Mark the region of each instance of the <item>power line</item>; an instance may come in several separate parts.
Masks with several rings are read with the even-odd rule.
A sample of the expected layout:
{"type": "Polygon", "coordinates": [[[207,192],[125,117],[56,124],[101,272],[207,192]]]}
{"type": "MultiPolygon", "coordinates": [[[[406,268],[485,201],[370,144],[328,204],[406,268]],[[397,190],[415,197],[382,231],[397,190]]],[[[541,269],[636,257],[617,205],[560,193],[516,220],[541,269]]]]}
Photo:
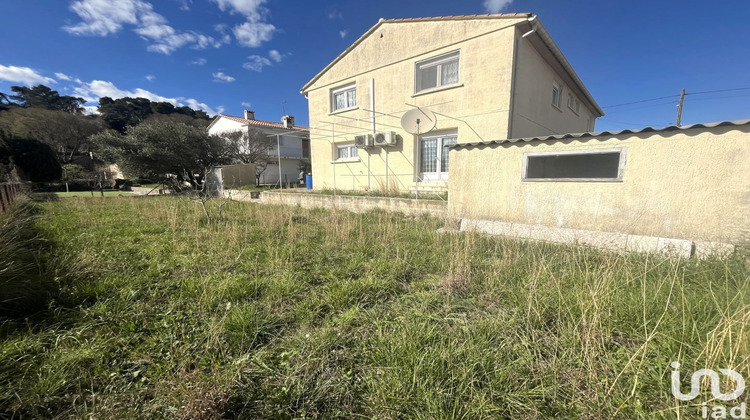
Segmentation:
{"type": "Polygon", "coordinates": [[[678,93],[677,95],[673,95],[665,96],[657,98],[648,99],[631,102],[613,105],[605,106],[601,108],[611,108],[629,105],[642,103],[655,101],[665,99],[678,97],[680,96],[678,93]]]}
{"type": "MultiPolygon", "coordinates": [[[[646,99],[637,101],[605,106],[601,108],[611,108],[618,107],[647,102],[657,101],[662,99],[675,98],[679,97],[681,94],[675,94],[656,98],[646,99]]],[[[685,95],[695,95],[715,93],[735,91],[750,90],[750,87],[741,87],[739,88],[721,89],[704,91],[694,92],[686,92],[685,95]]]]}
{"type": "Polygon", "coordinates": [[[750,90],[750,87],[745,87],[741,88],[737,88],[727,89],[716,90],[706,91],[696,92],[686,93],[686,95],[693,95],[702,94],[713,93],[724,92],[735,91],[746,90],[750,90]]]}

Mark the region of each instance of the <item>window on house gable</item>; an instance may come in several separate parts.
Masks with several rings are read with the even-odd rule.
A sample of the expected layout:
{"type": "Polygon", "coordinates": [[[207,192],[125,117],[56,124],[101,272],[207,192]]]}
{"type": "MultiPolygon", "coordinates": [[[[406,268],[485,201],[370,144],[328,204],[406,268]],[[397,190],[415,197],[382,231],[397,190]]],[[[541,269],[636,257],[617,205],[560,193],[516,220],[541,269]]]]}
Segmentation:
{"type": "Polygon", "coordinates": [[[528,153],[524,154],[524,168],[523,179],[533,181],[622,181],[625,159],[625,149],[600,149],[598,150],[528,153]]]}
{"type": "Polygon", "coordinates": [[[355,108],[356,106],[356,84],[350,84],[345,86],[334,89],[331,92],[331,112],[335,112],[355,108]]]}
{"type": "Polygon", "coordinates": [[[577,114],[579,113],[580,109],[580,103],[578,99],[571,93],[568,93],[567,102],[567,104],[568,108],[575,112],[577,114]]]}
{"type": "Polygon", "coordinates": [[[416,63],[415,93],[452,85],[459,83],[459,52],[456,51],[426,60],[424,60],[416,63]]]}
{"type": "Polygon", "coordinates": [[[552,105],[558,108],[558,110],[561,106],[561,99],[562,89],[560,85],[556,83],[553,83],[552,96],[552,105]]]}

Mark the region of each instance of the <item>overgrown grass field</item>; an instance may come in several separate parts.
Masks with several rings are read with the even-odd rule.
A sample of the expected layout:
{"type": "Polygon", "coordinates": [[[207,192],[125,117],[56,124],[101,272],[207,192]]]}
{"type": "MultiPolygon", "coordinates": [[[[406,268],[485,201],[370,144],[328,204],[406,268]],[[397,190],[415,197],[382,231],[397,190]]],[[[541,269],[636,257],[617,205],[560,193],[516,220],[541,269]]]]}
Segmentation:
{"type": "MultiPolygon", "coordinates": [[[[389,419],[412,418],[668,418],[698,416],[698,402],[712,398],[707,392],[693,402],[680,403],[670,394],[670,361],[682,362],[685,391],[690,371],[701,368],[733,368],[750,380],[750,289],[747,263],[739,258],[723,261],[678,260],[465,234],[438,234],[442,221],[376,212],[359,214],[242,203],[208,203],[212,221],[208,223],[199,204],[177,197],[73,199],[38,204],[36,213],[23,216],[37,238],[27,243],[33,252],[23,268],[12,264],[22,252],[0,239],[0,274],[7,266],[40,274],[51,300],[10,309],[0,323],[0,416],[19,418],[370,418],[389,419]]],[[[9,215],[0,216],[6,238],[13,234],[9,215]]]]}

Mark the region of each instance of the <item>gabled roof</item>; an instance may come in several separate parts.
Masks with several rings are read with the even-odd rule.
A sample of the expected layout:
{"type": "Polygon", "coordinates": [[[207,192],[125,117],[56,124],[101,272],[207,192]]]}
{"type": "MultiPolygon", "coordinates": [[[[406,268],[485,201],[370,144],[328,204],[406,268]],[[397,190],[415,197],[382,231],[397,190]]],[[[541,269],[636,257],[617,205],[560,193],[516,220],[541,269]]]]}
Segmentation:
{"type": "Polygon", "coordinates": [[[243,124],[254,126],[261,128],[271,128],[287,130],[309,131],[309,127],[299,126],[295,126],[291,128],[286,128],[282,123],[278,123],[269,121],[261,120],[251,120],[240,117],[218,114],[215,118],[209,125],[207,128],[210,128],[217,121],[221,118],[223,118],[243,124]]]}
{"type": "Polygon", "coordinates": [[[432,21],[466,20],[479,19],[497,19],[520,18],[527,18],[533,15],[530,13],[509,13],[507,14],[462,15],[454,16],[433,17],[413,18],[387,19],[381,18],[377,23],[361,36],[322,70],[317,74],[308,82],[302,88],[300,92],[304,94],[306,90],[326,72],[357,46],[366,38],[378,29],[382,24],[387,23],[427,22],[432,21]]]}
{"type": "Polygon", "coordinates": [[[433,17],[390,19],[380,19],[377,23],[361,36],[300,89],[302,94],[325,73],[383,24],[388,23],[405,23],[486,19],[516,19],[523,18],[528,19],[520,24],[525,23],[525,30],[535,29],[541,43],[532,42],[538,46],[542,45],[548,49],[557,62],[568,75],[571,82],[575,85],[598,116],[603,116],[604,112],[594,99],[554,41],[546,30],[537,19],[532,23],[529,19],[536,16],[532,13],[502,13],[498,14],[468,15],[433,17]]]}
{"type": "Polygon", "coordinates": [[[568,139],[575,139],[601,137],[615,136],[623,134],[634,134],[654,132],[658,133],[662,132],[681,131],[692,129],[709,129],[728,126],[733,127],[745,126],[750,125],[750,118],[745,120],[727,121],[679,126],[674,125],[661,128],[648,127],[633,130],[629,129],[614,131],[574,133],[511,139],[504,139],[481,142],[461,143],[449,146],[451,148],[463,148],[471,146],[512,143],[526,143],[534,141],[551,142],[568,139]]]}

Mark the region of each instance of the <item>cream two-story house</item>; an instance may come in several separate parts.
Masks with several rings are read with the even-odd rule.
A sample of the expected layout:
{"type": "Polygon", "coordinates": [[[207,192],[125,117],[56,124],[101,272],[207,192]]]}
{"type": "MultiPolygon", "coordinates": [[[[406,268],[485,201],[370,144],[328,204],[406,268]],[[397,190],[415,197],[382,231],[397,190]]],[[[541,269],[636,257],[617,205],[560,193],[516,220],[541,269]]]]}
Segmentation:
{"type": "MultiPolygon", "coordinates": [[[[315,187],[354,190],[406,190],[446,186],[450,162],[449,145],[464,142],[593,131],[596,118],[604,114],[535,15],[524,13],[399,19],[382,19],[309,81],[300,91],[308,98],[312,165],[315,187]],[[424,116],[414,127],[414,116],[424,116]]],[[[487,173],[487,182],[492,182],[493,174],[487,173]]]]}

